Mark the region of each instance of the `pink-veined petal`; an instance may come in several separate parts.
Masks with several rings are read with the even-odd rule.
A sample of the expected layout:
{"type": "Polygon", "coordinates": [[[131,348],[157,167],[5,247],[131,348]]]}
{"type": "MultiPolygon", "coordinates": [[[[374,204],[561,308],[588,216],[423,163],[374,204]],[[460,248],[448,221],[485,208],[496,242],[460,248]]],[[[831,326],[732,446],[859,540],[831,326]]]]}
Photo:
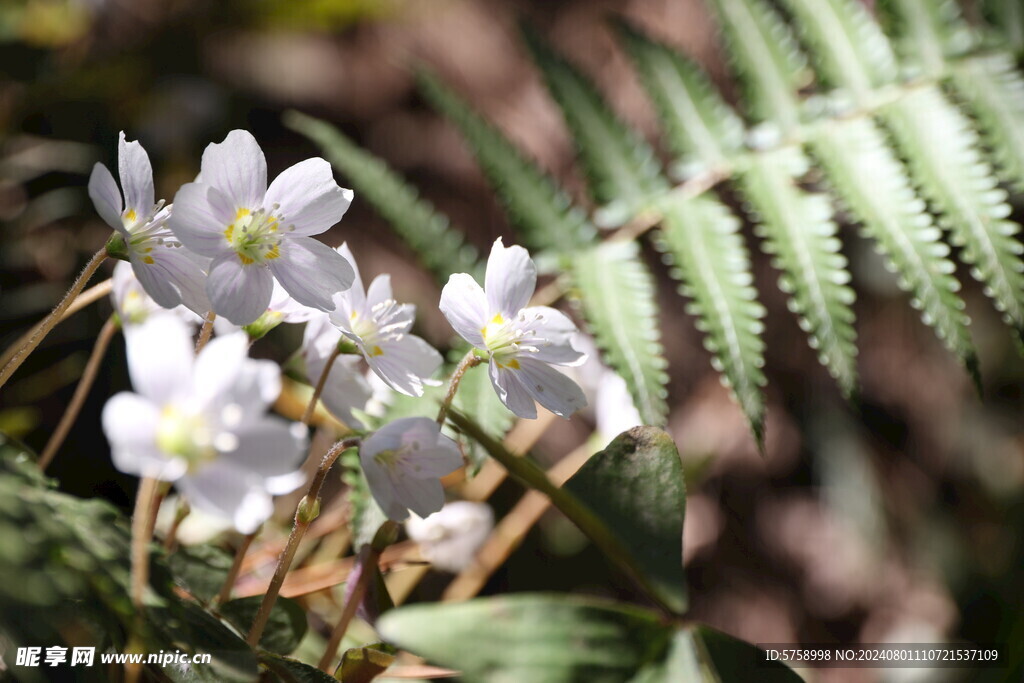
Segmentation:
{"type": "Polygon", "coordinates": [[[183,185],[177,192],[168,226],[177,238],[188,249],[203,256],[213,258],[234,252],[225,236],[225,232],[235,217],[222,206],[226,200],[217,189],[204,183],[195,182],[183,185]]]}
{"type": "Polygon", "coordinates": [[[209,259],[198,255],[185,248],[162,245],[154,248],[150,255],[154,261],[153,266],[160,270],[161,276],[170,282],[179,292],[181,304],[202,318],[213,308],[206,292],[206,272],[210,263],[209,259]]]}
{"type": "MultiPolygon", "coordinates": [[[[426,517],[438,511],[443,507],[445,499],[443,486],[438,478],[420,479],[409,477],[399,477],[393,479],[395,498],[401,505],[411,510],[421,517],[426,517]]],[[[402,520],[392,517],[396,521],[402,520]]],[[[406,514],[400,519],[405,519],[406,514]]]]}
{"type": "Polygon", "coordinates": [[[88,184],[88,193],[98,214],[109,226],[125,236],[128,234],[121,220],[121,214],[123,210],[123,202],[121,194],[113,177],[109,170],[102,163],[96,163],[92,170],[88,184]]]}
{"type": "Polygon", "coordinates": [[[125,208],[135,210],[140,217],[149,213],[155,205],[155,198],[152,167],[148,155],[138,141],[127,142],[123,130],[119,137],[119,145],[118,156],[120,180],[124,193],[124,200],[125,208]]]}
{"type": "MultiPolygon", "coordinates": [[[[174,286],[161,267],[157,265],[155,258],[149,255],[144,256],[131,252],[129,256],[129,261],[139,282],[147,294],[160,306],[167,309],[174,308],[182,303],[180,291],[174,286]],[[146,261],[147,257],[150,262],[146,261]]],[[[165,247],[154,247],[154,250],[159,249],[164,251],[165,247]]]]}
{"type": "Polygon", "coordinates": [[[488,310],[484,291],[470,275],[463,273],[451,275],[442,292],[439,307],[455,331],[468,342],[479,348],[485,348],[481,330],[486,326],[488,310]]]}
{"type": "Polygon", "coordinates": [[[517,371],[501,367],[492,359],[489,365],[489,374],[492,385],[503,404],[512,412],[519,417],[534,420],[537,416],[536,406],[530,393],[523,384],[517,371]]]}
{"type": "Polygon", "coordinates": [[[215,187],[226,196],[234,210],[241,208],[254,210],[263,206],[263,200],[267,190],[267,168],[264,153],[255,139],[249,132],[242,130],[232,130],[222,143],[211,143],[204,151],[201,164],[202,183],[215,187]]]}
{"type": "Polygon", "coordinates": [[[523,385],[536,401],[553,413],[567,419],[574,413],[587,406],[587,402],[583,391],[573,380],[547,364],[521,355],[518,360],[520,366],[518,370],[513,370],[521,380],[523,385]]]}
{"type": "Polygon", "coordinates": [[[408,510],[396,500],[394,484],[386,471],[378,464],[372,460],[372,455],[368,460],[361,451],[361,462],[372,496],[387,517],[396,521],[400,521],[408,517],[408,510]]]}
{"type": "Polygon", "coordinates": [[[405,334],[398,339],[382,341],[376,348],[369,349],[363,348],[364,356],[373,371],[394,390],[409,396],[422,396],[424,380],[429,380],[444,361],[441,354],[423,339],[415,335],[405,334]]]}
{"type": "Polygon", "coordinates": [[[162,315],[149,318],[141,325],[127,327],[124,331],[129,372],[133,385],[137,392],[159,405],[165,405],[188,391],[193,363],[193,348],[191,328],[175,316],[162,315]]]}
{"type": "Polygon", "coordinates": [[[334,310],[333,298],[335,294],[346,290],[352,285],[354,274],[352,267],[346,259],[333,249],[315,239],[304,237],[292,237],[281,242],[278,257],[269,261],[269,266],[275,277],[294,300],[304,305],[327,311],[334,310]]]}
{"type": "Polygon", "coordinates": [[[351,203],[353,196],[352,190],[339,187],[335,181],[331,166],[326,160],[317,157],[305,160],[288,168],[275,179],[267,190],[263,206],[282,216],[282,223],[290,229],[294,226],[293,234],[304,236],[316,235],[324,232],[341,220],[351,203]]]}
{"type": "Polygon", "coordinates": [[[273,278],[267,268],[259,264],[242,264],[237,254],[230,253],[217,258],[212,262],[207,283],[207,293],[216,314],[224,317],[234,324],[243,326],[254,322],[266,309],[270,301],[273,285],[273,278]]]}
{"type": "Polygon", "coordinates": [[[489,312],[500,313],[507,318],[513,317],[526,306],[534,292],[536,285],[536,268],[526,249],[520,246],[504,247],[500,237],[493,245],[487,264],[485,280],[485,289],[489,312]]]}

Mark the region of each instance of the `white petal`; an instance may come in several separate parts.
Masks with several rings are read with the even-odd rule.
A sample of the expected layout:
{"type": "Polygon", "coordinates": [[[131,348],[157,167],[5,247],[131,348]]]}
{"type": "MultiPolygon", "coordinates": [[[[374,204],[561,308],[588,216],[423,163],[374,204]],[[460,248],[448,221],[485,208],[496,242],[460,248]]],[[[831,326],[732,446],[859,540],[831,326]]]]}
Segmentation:
{"type": "Polygon", "coordinates": [[[493,360],[489,363],[489,374],[492,385],[503,404],[512,412],[519,417],[529,419],[535,419],[537,415],[536,407],[530,393],[523,384],[517,371],[512,369],[502,368],[493,360]]]}
{"type": "Polygon", "coordinates": [[[267,169],[264,155],[258,143],[251,134],[243,130],[233,130],[228,134],[223,142],[209,144],[203,154],[201,166],[202,183],[215,187],[224,194],[231,203],[231,208],[235,209],[244,208],[252,210],[262,207],[267,188],[267,169]]]}
{"type": "Polygon", "coordinates": [[[202,406],[214,409],[236,382],[244,366],[248,361],[248,337],[243,331],[216,337],[205,346],[196,358],[192,374],[195,400],[202,406]]]}
{"type": "Polygon", "coordinates": [[[243,265],[237,254],[230,253],[213,260],[207,282],[207,293],[216,314],[224,317],[233,323],[244,326],[254,322],[266,309],[270,301],[273,284],[273,279],[269,270],[260,264],[243,265]]]}
{"type": "Polygon", "coordinates": [[[204,467],[194,474],[188,474],[177,481],[175,485],[194,507],[219,517],[231,520],[236,529],[242,533],[252,533],[272,514],[273,508],[271,496],[230,463],[220,460],[204,467]]]}
{"type": "Polygon", "coordinates": [[[389,450],[396,450],[402,447],[404,435],[415,427],[422,431],[424,440],[433,443],[434,438],[428,429],[419,424],[424,420],[429,420],[429,418],[402,418],[393,421],[380,428],[363,442],[360,448],[361,457],[371,459],[379,453],[389,450]]]}
{"type": "Polygon", "coordinates": [[[154,260],[154,266],[162,271],[162,276],[177,289],[182,304],[197,315],[203,317],[213,308],[206,292],[206,272],[210,264],[209,259],[198,255],[185,248],[162,246],[154,248],[150,255],[154,260]]]}
{"type": "Polygon", "coordinates": [[[103,409],[102,422],[105,435],[110,443],[113,461],[118,470],[132,475],[153,477],[163,480],[174,480],[184,472],[184,463],[179,459],[172,459],[162,454],[156,445],[156,434],[160,418],[160,410],[155,404],[141,396],[127,392],[121,392],[110,398],[103,409]]]}
{"type": "Polygon", "coordinates": [[[526,389],[539,403],[552,412],[567,419],[574,413],[587,406],[587,402],[582,390],[573,380],[552,367],[542,362],[520,356],[518,360],[521,368],[511,371],[519,374],[526,389]]]}
{"type": "Polygon", "coordinates": [[[366,293],[358,265],[347,243],[343,243],[335,249],[353,268],[353,281],[351,286],[343,292],[335,295],[334,300],[336,306],[331,317],[339,319],[336,323],[347,329],[352,311],[364,314],[366,307],[366,293]]]}
{"type": "Polygon", "coordinates": [[[227,429],[239,429],[262,419],[267,410],[280,394],[281,390],[280,368],[273,361],[247,359],[241,366],[230,383],[221,382],[216,392],[207,390],[204,395],[208,397],[208,403],[204,406],[206,410],[218,412],[216,417],[220,426],[227,429]]]}
{"type": "Polygon", "coordinates": [[[135,210],[140,216],[149,213],[155,204],[154,188],[152,167],[148,155],[138,141],[127,142],[123,130],[119,138],[119,151],[118,155],[120,180],[124,191],[125,208],[135,210]]]}
{"type": "MultiPolygon", "coordinates": [[[[363,410],[373,394],[364,377],[356,369],[360,359],[356,356],[342,356],[336,359],[320,397],[324,405],[331,414],[340,419],[349,427],[362,428],[362,422],[352,414],[354,409],[363,410]]],[[[307,358],[307,375],[314,384],[319,378],[325,366],[325,358],[307,358]]]]}
{"type": "Polygon", "coordinates": [[[234,221],[234,214],[227,211],[222,205],[226,199],[216,189],[203,183],[189,183],[182,186],[175,196],[172,214],[168,223],[170,229],[186,248],[198,254],[213,258],[233,251],[224,234],[226,229],[234,221]]]}
{"type": "Polygon", "coordinates": [[[482,329],[486,326],[488,317],[487,301],[483,290],[469,274],[452,274],[442,291],[439,307],[455,331],[467,341],[479,348],[484,348],[482,329]]]}
{"type": "Polygon", "coordinates": [[[303,305],[294,300],[275,278],[271,299],[268,310],[281,314],[283,323],[300,323],[309,321],[322,314],[321,311],[303,305]]]}
{"type": "Polygon", "coordinates": [[[367,308],[371,308],[376,305],[383,302],[394,298],[389,274],[382,274],[373,279],[369,287],[366,296],[366,302],[367,308]]]}
{"type": "Polygon", "coordinates": [[[493,245],[487,264],[485,280],[485,289],[490,314],[500,312],[507,318],[513,317],[526,306],[534,292],[536,285],[536,269],[526,249],[519,246],[505,248],[500,238],[493,245]]]}
{"type": "Polygon", "coordinates": [[[527,308],[522,313],[525,324],[532,328],[536,334],[554,345],[564,345],[570,343],[578,331],[574,322],[566,315],[560,311],[550,307],[536,306],[527,308]]]}
{"type": "Polygon", "coordinates": [[[296,472],[301,466],[304,459],[307,442],[306,429],[297,423],[289,423],[282,419],[271,417],[264,417],[246,425],[233,433],[236,439],[230,441],[234,449],[222,451],[222,456],[239,468],[252,473],[264,479],[276,478],[296,472]]]}
{"type": "Polygon", "coordinates": [[[313,238],[293,237],[282,241],[279,257],[269,261],[270,268],[285,290],[299,303],[326,311],[334,310],[333,298],[336,293],[347,290],[352,284],[355,274],[348,261],[334,250],[313,238]]]}
{"type": "MultiPolygon", "coordinates": [[[[152,253],[146,256],[154,262],[146,263],[145,258],[131,251],[128,257],[136,277],[147,294],[160,306],[167,309],[173,308],[181,304],[181,294],[166,276],[162,268],[157,265],[152,253]]],[[[154,252],[157,248],[162,251],[169,248],[163,247],[154,247],[154,252]]]]}
{"type": "Polygon", "coordinates": [[[404,472],[410,477],[417,479],[438,479],[452,473],[464,465],[463,459],[457,445],[447,437],[442,437],[443,440],[438,442],[436,446],[416,451],[409,459],[408,467],[404,472]]]}
{"type": "Polygon", "coordinates": [[[388,518],[397,521],[401,521],[408,517],[408,510],[396,500],[394,484],[384,469],[372,460],[372,455],[368,461],[361,453],[361,463],[372,495],[379,506],[388,518]]]}
{"type": "Polygon", "coordinates": [[[140,325],[127,327],[124,331],[129,372],[136,391],[159,405],[164,405],[189,392],[193,357],[193,345],[190,327],[175,316],[153,316],[140,325]]]}
{"type": "Polygon", "coordinates": [[[121,214],[123,210],[123,203],[121,194],[113,177],[109,170],[102,163],[96,163],[92,170],[88,185],[88,193],[98,214],[112,228],[125,235],[127,234],[121,219],[121,214]]]}
{"type": "MultiPolygon", "coordinates": [[[[422,518],[439,511],[444,505],[445,499],[443,487],[438,479],[434,478],[426,479],[417,479],[409,477],[395,479],[393,484],[396,499],[402,505],[410,509],[422,518]]],[[[401,521],[393,517],[397,521],[401,521]]]]}
{"type": "MultiPolygon", "coordinates": [[[[311,357],[324,361],[334,350],[342,336],[341,332],[332,322],[332,318],[327,314],[317,310],[316,315],[310,319],[305,328],[302,345],[303,353],[308,363],[311,357]]],[[[316,378],[310,380],[315,383],[316,378]]]]}
{"type": "Polygon", "coordinates": [[[408,396],[423,396],[423,380],[430,379],[443,362],[442,355],[428,343],[418,336],[406,334],[395,340],[382,341],[379,346],[380,354],[374,354],[374,348],[368,354],[364,348],[364,355],[372,370],[393,389],[408,396]]]}
{"type": "Polygon", "coordinates": [[[330,164],[322,158],[311,158],[294,165],[283,172],[272,182],[266,193],[264,207],[270,210],[277,204],[280,209],[274,209],[275,213],[279,211],[283,218],[282,222],[290,228],[294,226],[294,234],[308,236],[322,233],[340,221],[351,203],[353,196],[352,190],[339,187],[335,181],[330,164]]]}

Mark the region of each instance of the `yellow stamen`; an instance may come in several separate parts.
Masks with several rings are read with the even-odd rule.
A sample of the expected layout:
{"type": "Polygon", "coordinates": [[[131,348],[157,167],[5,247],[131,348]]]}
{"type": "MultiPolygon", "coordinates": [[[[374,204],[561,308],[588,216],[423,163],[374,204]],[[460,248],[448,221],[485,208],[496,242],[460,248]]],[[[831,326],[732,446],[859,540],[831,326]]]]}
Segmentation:
{"type": "Polygon", "coordinates": [[[373,346],[370,351],[370,355],[375,357],[383,355],[384,353],[380,346],[373,346]]]}

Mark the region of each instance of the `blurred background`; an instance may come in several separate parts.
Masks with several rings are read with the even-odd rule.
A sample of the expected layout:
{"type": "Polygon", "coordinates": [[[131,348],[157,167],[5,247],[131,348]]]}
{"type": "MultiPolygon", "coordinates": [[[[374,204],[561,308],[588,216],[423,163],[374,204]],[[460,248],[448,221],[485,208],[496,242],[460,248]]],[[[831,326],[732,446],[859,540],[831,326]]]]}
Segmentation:
{"type": "MultiPolygon", "coordinates": [[[[417,94],[409,66],[427,62],[586,204],[566,130],[519,40],[517,21],[527,19],[592,77],[620,115],[653,137],[654,114],[606,23],[609,15],[623,16],[701,61],[734,103],[737,93],[722,57],[711,16],[700,0],[429,0],[4,0],[0,5],[0,343],[5,348],[54,305],[84,262],[111,233],[92,208],[84,187],[93,162],[115,167],[118,131],[140,140],[153,159],[158,196],[168,199],[197,173],[202,149],[234,128],[250,129],[266,151],[271,176],[319,150],[281,125],[281,112],[296,109],[332,122],[409,179],[484,252],[495,237],[515,237],[462,140],[417,94]]],[[[669,429],[683,455],[689,492],[684,551],[694,617],[750,642],[934,642],[953,639],[1024,646],[1024,364],[996,313],[965,269],[960,269],[984,381],[983,398],[915,312],[866,240],[844,224],[844,247],[854,273],[861,391],[857,405],[847,404],[812,352],[775,283],[776,275],[749,232],[757,286],[765,306],[769,411],[766,455],[759,455],[740,411],[723,388],[665,269],[648,248],[650,264],[659,277],[663,340],[671,368],[669,429]]],[[[67,404],[110,305],[105,300],[63,322],[0,394],[0,429],[40,450],[67,404]]],[[[482,592],[561,589],[630,597],[567,521],[549,512],[482,592]]],[[[419,304],[419,332],[442,350],[452,345],[452,332],[435,307],[441,291],[414,256],[358,196],[346,218],[322,239],[332,246],[348,240],[365,276],[391,272],[398,299],[419,304]]],[[[131,507],[135,480],[113,470],[99,423],[105,398],[128,385],[122,343],[114,342],[91,396],[50,472],[67,492],[131,507]]],[[[590,417],[550,426],[534,449],[537,457],[552,464],[586,439],[590,417]]],[[[937,674],[897,669],[823,671],[816,680],[940,680],[937,674]]],[[[298,342],[294,332],[282,331],[257,344],[253,353],[284,360],[298,342]]],[[[521,488],[506,482],[490,500],[499,518],[522,496],[521,488]]],[[[435,599],[448,579],[440,572],[420,585],[413,599],[435,599]]]]}

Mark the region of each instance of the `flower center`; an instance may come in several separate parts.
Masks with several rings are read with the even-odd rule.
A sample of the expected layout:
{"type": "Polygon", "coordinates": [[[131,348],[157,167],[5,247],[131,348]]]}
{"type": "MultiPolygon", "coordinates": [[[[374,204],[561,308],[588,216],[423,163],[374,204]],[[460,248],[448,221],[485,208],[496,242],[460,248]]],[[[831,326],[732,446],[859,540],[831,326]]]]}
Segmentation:
{"type": "Polygon", "coordinates": [[[484,343],[491,356],[500,367],[518,369],[519,364],[515,357],[519,351],[519,341],[522,336],[522,332],[514,327],[510,321],[505,320],[501,313],[497,313],[481,330],[484,343]]]}
{"type": "Polygon", "coordinates": [[[243,208],[237,211],[235,221],[226,228],[224,236],[243,264],[262,263],[280,257],[280,249],[279,218],[262,208],[254,212],[243,208]]]}
{"type": "Polygon", "coordinates": [[[421,445],[419,441],[413,441],[402,445],[396,449],[384,450],[374,455],[374,461],[381,466],[394,474],[403,472],[408,473],[417,472],[422,468],[416,458],[416,452],[420,450],[421,445]]]}
{"type": "Polygon", "coordinates": [[[162,410],[156,434],[156,443],[159,449],[168,454],[177,456],[187,461],[189,470],[193,470],[200,465],[213,459],[217,452],[206,421],[201,415],[187,413],[175,406],[169,405],[162,410]]]}

